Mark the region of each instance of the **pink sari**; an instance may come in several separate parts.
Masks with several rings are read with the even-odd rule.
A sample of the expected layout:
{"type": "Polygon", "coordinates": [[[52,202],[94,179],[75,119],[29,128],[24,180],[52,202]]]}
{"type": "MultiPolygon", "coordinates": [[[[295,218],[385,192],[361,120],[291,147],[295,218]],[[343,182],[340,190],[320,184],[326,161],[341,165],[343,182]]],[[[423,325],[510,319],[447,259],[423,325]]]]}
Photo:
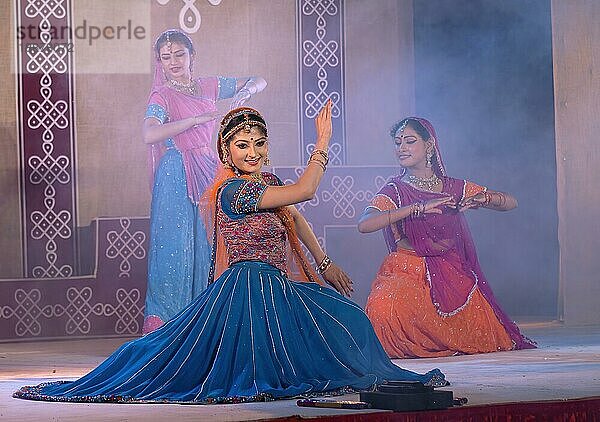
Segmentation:
{"type": "MultiPolygon", "coordinates": [[[[217,123],[216,120],[189,129],[173,137],[173,141],[183,158],[183,164],[187,181],[188,196],[194,204],[198,204],[200,197],[204,191],[213,181],[217,166],[217,156],[210,147],[211,138],[217,123]]],[[[200,94],[204,96],[193,97],[176,91],[166,85],[153,89],[147,104],[156,104],[168,111],[168,121],[175,121],[216,110],[216,102],[218,91],[217,77],[196,79],[198,84],[202,89],[200,94]]],[[[149,159],[152,178],[165,151],[164,143],[156,143],[149,147],[149,159]]]]}
{"type": "MultiPolygon", "coordinates": [[[[193,127],[177,135],[172,138],[175,146],[182,154],[187,184],[188,196],[192,202],[197,205],[203,192],[213,181],[217,165],[217,158],[210,146],[217,121],[213,120],[204,124],[193,127]]],[[[153,87],[149,97],[148,105],[155,104],[161,107],[166,113],[165,119],[162,123],[180,120],[216,110],[216,103],[219,93],[219,81],[218,77],[201,78],[195,79],[200,90],[197,96],[188,95],[177,91],[167,85],[166,80],[159,69],[161,63],[157,62],[153,87]]],[[[160,161],[166,150],[163,142],[150,145],[148,157],[151,181],[160,161]]]]}

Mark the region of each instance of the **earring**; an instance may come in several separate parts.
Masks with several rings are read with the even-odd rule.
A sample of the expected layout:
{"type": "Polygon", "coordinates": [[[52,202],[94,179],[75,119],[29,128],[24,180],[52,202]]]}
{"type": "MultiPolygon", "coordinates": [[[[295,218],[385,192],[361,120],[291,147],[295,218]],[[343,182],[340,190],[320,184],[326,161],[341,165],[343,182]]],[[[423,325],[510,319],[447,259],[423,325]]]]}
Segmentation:
{"type": "Polygon", "coordinates": [[[222,154],[223,156],[222,161],[223,167],[226,169],[231,169],[232,167],[228,160],[229,156],[229,155],[228,151],[224,148],[223,147],[222,154]]]}
{"type": "Polygon", "coordinates": [[[264,163],[266,166],[270,166],[271,164],[271,162],[267,154],[264,161],[264,163]]]}
{"type": "Polygon", "coordinates": [[[432,159],[433,153],[430,151],[428,151],[426,157],[426,167],[430,168],[432,165],[432,159]]]}

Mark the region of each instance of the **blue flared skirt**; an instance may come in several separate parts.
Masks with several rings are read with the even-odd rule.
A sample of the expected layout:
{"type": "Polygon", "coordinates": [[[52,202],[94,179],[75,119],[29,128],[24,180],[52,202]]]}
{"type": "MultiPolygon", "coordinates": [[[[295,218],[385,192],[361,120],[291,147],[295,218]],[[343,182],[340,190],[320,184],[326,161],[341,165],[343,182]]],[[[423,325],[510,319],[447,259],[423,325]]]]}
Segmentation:
{"type": "Polygon", "coordinates": [[[210,264],[211,249],[203,222],[196,206],[188,197],[187,185],[182,156],[174,147],[171,140],[166,144],[169,148],[162,158],[156,173],[153,188],[151,212],[150,241],[148,256],[148,279],[145,306],[145,317],[159,320],[165,322],[174,317],[207,287],[208,271],[210,264]]]}
{"type": "Polygon", "coordinates": [[[387,357],[362,309],[333,290],[316,284],[290,281],[281,271],[263,262],[245,261],[231,266],[193,302],[173,319],[154,332],[123,345],[93,371],[73,382],[59,381],[21,388],[13,397],[37,400],[87,402],[161,402],[216,403],[256,401],[367,390],[386,380],[414,380],[437,386],[445,384],[443,375],[436,369],[425,374],[419,374],[399,368],[387,357]]]}

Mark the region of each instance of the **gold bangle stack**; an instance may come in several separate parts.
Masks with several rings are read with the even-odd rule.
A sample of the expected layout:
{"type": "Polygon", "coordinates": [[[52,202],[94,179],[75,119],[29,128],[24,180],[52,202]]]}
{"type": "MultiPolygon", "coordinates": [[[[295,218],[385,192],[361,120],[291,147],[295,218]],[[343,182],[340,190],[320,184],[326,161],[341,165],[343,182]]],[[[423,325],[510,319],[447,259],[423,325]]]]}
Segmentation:
{"type": "Polygon", "coordinates": [[[332,260],[326,255],[325,255],[321,262],[315,268],[318,274],[323,275],[331,265],[332,264],[332,260]]]}
{"type": "Polygon", "coordinates": [[[423,202],[416,202],[411,205],[411,209],[410,209],[412,217],[418,217],[421,215],[425,213],[425,203],[423,202]]]}
{"type": "Polygon", "coordinates": [[[326,167],[329,161],[328,157],[328,153],[326,151],[318,149],[313,150],[313,151],[310,156],[307,164],[309,164],[313,162],[317,163],[322,169],[324,173],[326,171],[326,167]]]}
{"type": "Polygon", "coordinates": [[[496,205],[500,207],[504,207],[506,204],[507,198],[506,200],[506,195],[502,192],[496,192],[496,193],[499,198],[499,203],[497,204],[496,205]]]}
{"type": "Polygon", "coordinates": [[[484,191],[484,194],[485,200],[482,205],[485,206],[491,204],[492,200],[492,195],[488,191],[484,191]]]}

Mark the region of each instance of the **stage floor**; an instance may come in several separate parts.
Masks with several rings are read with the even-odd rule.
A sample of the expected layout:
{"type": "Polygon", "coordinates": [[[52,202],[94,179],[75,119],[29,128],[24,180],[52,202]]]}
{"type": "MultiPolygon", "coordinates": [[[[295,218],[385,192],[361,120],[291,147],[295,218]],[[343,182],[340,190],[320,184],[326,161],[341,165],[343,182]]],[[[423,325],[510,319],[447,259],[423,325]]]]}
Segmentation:
{"type": "MultiPolygon", "coordinates": [[[[230,405],[191,406],[185,405],[146,405],[47,403],[12,399],[11,393],[22,385],[31,385],[46,381],[79,377],[94,367],[126,339],[87,339],[77,340],[0,343],[0,420],[21,421],[104,421],[108,420],[149,421],[175,420],[182,421],[212,420],[225,421],[257,420],[299,415],[306,417],[347,414],[359,412],[348,410],[301,408],[296,406],[296,400],[230,405]]],[[[468,405],[565,399],[600,396],[600,327],[564,327],[558,323],[521,325],[525,334],[539,343],[539,349],[433,359],[397,360],[397,364],[407,369],[423,372],[438,366],[446,375],[455,397],[467,397],[468,405]]],[[[337,399],[357,400],[359,395],[348,395],[337,399]]]]}

